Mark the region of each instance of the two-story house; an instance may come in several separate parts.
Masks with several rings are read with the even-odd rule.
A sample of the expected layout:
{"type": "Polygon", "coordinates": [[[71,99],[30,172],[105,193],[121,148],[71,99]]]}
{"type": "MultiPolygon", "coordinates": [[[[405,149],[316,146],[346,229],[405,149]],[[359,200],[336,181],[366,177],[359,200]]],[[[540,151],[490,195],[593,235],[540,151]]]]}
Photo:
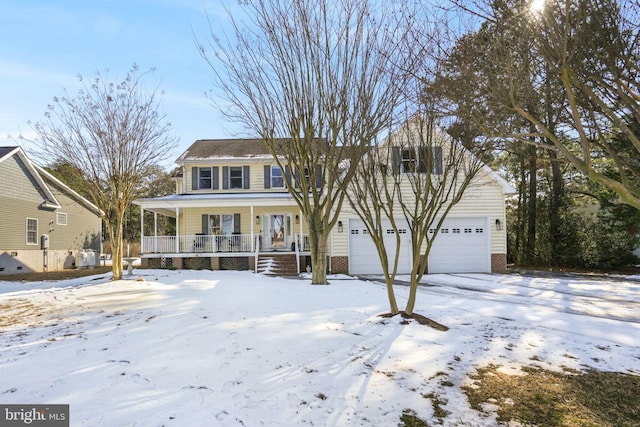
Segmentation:
{"type": "Polygon", "coordinates": [[[144,230],[141,249],[143,265],[222,269],[254,269],[261,263],[263,270],[279,268],[282,273],[295,273],[309,253],[305,246],[307,229],[297,205],[285,187],[285,180],[290,172],[279,167],[261,140],[249,139],[230,140],[197,140],[176,161],[182,171],[176,182],[176,194],[157,198],[136,200],[142,211],[173,217],[176,222],[176,236],[158,236],[155,230],[144,230]]]}
{"type": "Polygon", "coordinates": [[[97,207],[42,168],[31,162],[21,147],[0,147],[0,275],[31,272],[53,271],[76,267],[77,252],[87,249],[91,249],[96,260],[101,248],[101,233],[102,225],[100,211],[97,207]]]}
{"type": "MultiPolygon", "coordinates": [[[[296,203],[285,187],[289,168],[283,172],[260,139],[229,139],[225,140],[197,140],[176,161],[182,171],[176,182],[176,194],[157,198],[136,200],[144,215],[166,215],[176,219],[176,232],[175,236],[159,236],[155,230],[142,230],[142,261],[144,266],[159,267],[225,269],[249,269],[259,271],[271,271],[277,274],[292,274],[307,268],[310,253],[306,244],[308,229],[296,203]]],[[[504,197],[515,190],[487,167],[478,176],[480,185],[451,211],[429,258],[429,272],[497,272],[506,269],[506,230],[504,197]]],[[[344,203],[337,226],[332,230],[328,244],[329,268],[332,273],[377,274],[381,271],[375,249],[358,216],[344,203]]],[[[409,241],[403,236],[399,274],[410,272],[409,241]]],[[[316,184],[321,187],[322,179],[315,173],[316,184]]]]}

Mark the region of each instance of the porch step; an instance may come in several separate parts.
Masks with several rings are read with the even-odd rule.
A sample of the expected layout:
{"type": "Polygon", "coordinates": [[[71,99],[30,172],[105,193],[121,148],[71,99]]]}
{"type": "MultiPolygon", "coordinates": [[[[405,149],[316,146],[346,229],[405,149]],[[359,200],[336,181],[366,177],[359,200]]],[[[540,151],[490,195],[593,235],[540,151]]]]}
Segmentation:
{"type": "Polygon", "coordinates": [[[298,273],[296,262],[296,258],[294,254],[286,254],[282,255],[260,255],[258,259],[258,266],[257,271],[260,273],[271,276],[296,276],[298,273]]]}

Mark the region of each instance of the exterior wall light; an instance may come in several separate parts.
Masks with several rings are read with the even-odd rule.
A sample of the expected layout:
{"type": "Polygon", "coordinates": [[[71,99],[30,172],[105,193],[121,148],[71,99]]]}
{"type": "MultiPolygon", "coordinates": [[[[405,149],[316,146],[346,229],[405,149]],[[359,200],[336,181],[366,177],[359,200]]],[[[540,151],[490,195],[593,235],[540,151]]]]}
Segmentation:
{"type": "Polygon", "coordinates": [[[255,221],[256,224],[260,224],[260,216],[256,216],[255,221]]]}
{"type": "Polygon", "coordinates": [[[300,223],[300,219],[299,215],[295,215],[295,223],[298,224],[300,223]]]}
{"type": "Polygon", "coordinates": [[[343,225],[342,221],[338,221],[337,226],[338,224],[338,232],[341,233],[343,232],[343,225]]]}
{"type": "Polygon", "coordinates": [[[502,223],[500,219],[496,219],[495,221],[496,229],[498,230],[502,230],[502,223]]]}

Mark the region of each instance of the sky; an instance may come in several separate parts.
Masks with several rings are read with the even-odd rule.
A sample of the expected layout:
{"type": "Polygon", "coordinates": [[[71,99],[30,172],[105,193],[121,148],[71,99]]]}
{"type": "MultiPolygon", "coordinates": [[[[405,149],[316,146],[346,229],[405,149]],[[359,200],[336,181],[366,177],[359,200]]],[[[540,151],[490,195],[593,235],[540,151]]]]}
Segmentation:
{"type": "Polygon", "coordinates": [[[153,75],[144,81],[150,85],[157,84],[163,93],[158,110],[166,115],[178,145],[169,156],[166,167],[174,166],[174,160],[197,139],[239,137],[242,129],[238,124],[226,121],[205,94],[214,88],[212,71],[196,49],[194,37],[205,42],[209,40],[209,18],[214,29],[222,29],[229,20],[225,7],[235,10],[239,7],[237,0],[204,1],[200,0],[133,0],[129,1],[103,0],[0,0],[0,146],[20,145],[28,152],[38,151],[35,145],[18,139],[19,134],[31,140],[35,135],[29,123],[42,120],[49,104],[66,89],[73,96],[80,87],[78,75],[89,78],[108,70],[109,78],[115,80],[124,76],[135,62],[141,71],[155,68],[153,75]]]}
{"type": "MultiPolygon", "coordinates": [[[[340,275],[329,277],[329,286],[311,286],[309,278],[276,278],[244,271],[148,270],[136,268],[121,281],[109,281],[110,273],[63,281],[25,282],[0,282],[0,395],[2,404],[69,404],[71,426],[230,426],[397,426],[404,410],[410,408],[429,425],[479,427],[497,426],[494,405],[484,404],[485,414],[472,409],[461,387],[471,385],[475,369],[493,364],[504,374],[524,375],[522,368],[532,366],[555,371],[592,369],[640,375],[640,278],[499,274],[426,275],[417,295],[416,311],[450,328],[444,332],[396,317],[385,319],[378,316],[388,310],[385,286],[376,278],[364,281],[340,275]],[[432,403],[436,402],[449,414],[440,423],[432,403]]],[[[408,299],[407,286],[396,285],[395,290],[401,308],[408,299]]],[[[495,404],[518,404],[516,394],[495,404]]]]}

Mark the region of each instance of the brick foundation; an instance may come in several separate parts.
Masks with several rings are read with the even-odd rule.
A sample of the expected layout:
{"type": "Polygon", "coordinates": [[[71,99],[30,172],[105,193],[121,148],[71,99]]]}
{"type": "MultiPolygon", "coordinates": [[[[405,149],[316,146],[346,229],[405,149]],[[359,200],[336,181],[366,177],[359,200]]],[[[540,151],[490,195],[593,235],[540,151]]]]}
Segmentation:
{"type": "Polygon", "coordinates": [[[494,273],[507,273],[507,258],[506,254],[491,254],[491,271],[494,273]]]}
{"type": "Polygon", "coordinates": [[[335,273],[348,274],[348,257],[346,256],[339,256],[335,257],[331,257],[331,273],[335,273]]]}

